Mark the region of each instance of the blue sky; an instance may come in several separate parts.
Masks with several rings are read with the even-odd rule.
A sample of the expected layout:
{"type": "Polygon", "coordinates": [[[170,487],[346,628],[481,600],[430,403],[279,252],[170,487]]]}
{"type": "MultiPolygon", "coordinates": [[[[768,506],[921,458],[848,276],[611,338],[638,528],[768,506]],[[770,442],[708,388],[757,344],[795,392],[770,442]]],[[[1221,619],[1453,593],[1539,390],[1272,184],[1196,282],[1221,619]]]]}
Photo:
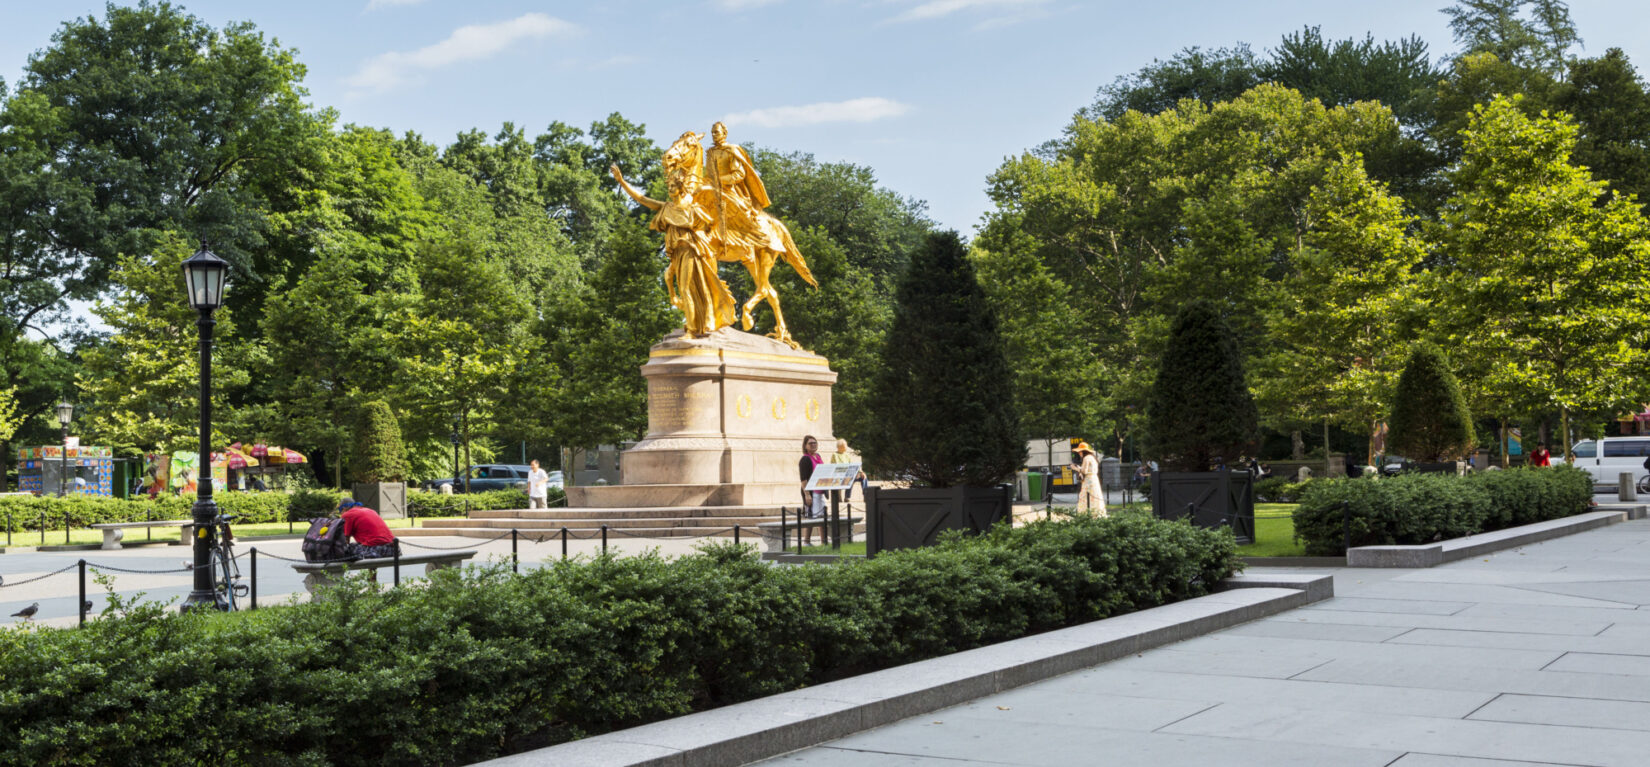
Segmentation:
{"type": "MultiPolygon", "coordinates": [[[[1058,135],[1075,111],[1092,102],[1097,88],[1186,46],[1220,47],[1242,40],[1261,50],[1302,25],[1321,25],[1326,38],[1422,36],[1437,57],[1453,50],[1440,0],[1223,2],[1067,2],[1059,0],[719,0],[672,3],[613,0],[593,3],[457,0],[196,0],[183,6],[214,26],[247,20],[300,54],[313,103],[337,108],[343,121],[420,133],[442,145],[466,128],[493,130],[510,120],[534,135],[555,119],[582,127],[615,111],[643,124],[662,146],[686,129],[707,132],[713,120],[728,120],[733,141],[871,166],[884,186],[928,202],[934,219],[969,236],[989,207],[984,181],[1003,160],[1058,135]]],[[[0,77],[14,83],[30,54],[46,45],[64,19],[102,13],[102,2],[0,0],[0,77]]],[[[1589,56],[1619,46],[1642,68],[1649,55],[1650,4],[1610,0],[1579,0],[1570,7],[1589,56]]]]}

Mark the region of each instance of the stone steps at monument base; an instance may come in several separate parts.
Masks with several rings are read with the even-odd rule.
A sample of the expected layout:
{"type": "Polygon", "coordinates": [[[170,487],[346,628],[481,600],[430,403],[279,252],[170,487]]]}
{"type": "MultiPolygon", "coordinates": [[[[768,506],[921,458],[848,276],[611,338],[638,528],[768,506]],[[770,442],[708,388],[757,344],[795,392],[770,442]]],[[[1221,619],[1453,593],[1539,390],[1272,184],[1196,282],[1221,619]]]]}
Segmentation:
{"type": "Polygon", "coordinates": [[[754,506],[716,506],[700,507],[690,506],[643,508],[568,508],[473,511],[468,514],[468,519],[565,519],[569,520],[623,518],[632,519],[693,518],[721,518],[743,516],[778,516],[783,508],[793,514],[800,502],[788,505],[754,506]]]}
{"type": "Polygon", "coordinates": [[[788,481],[708,484],[652,484],[565,487],[570,507],[625,509],[687,507],[729,507],[795,504],[799,501],[799,483],[793,479],[788,481]]]}
{"type": "Polygon", "coordinates": [[[604,525],[611,529],[632,529],[637,528],[660,529],[683,528],[717,529],[737,525],[748,527],[767,522],[777,522],[781,519],[777,514],[772,516],[661,518],[639,518],[611,517],[595,519],[538,519],[502,518],[431,521],[415,530],[444,529],[476,529],[507,530],[513,528],[525,530],[557,530],[563,527],[573,530],[598,530],[604,525]]]}

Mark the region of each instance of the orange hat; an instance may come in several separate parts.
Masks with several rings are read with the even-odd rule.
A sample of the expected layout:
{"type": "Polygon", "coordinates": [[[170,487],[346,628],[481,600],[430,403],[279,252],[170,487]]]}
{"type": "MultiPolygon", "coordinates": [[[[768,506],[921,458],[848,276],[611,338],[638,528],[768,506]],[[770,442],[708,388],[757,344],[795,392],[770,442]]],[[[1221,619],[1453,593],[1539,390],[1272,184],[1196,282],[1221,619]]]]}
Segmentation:
{"type": "Polygon", "coordinates": [[[1074,448],[1074,452],[1080,453],[1087,452],[1091,453],[1094,452],[1088,443],[1084,442],[1080,442],[1076,448],[1074,448]]]}

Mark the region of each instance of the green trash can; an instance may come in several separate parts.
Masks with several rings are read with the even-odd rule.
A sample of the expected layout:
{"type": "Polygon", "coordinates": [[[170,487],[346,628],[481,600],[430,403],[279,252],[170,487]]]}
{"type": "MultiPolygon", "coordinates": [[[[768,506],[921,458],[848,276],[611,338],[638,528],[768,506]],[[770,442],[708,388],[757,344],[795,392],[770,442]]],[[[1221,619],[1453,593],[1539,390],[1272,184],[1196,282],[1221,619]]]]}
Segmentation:
{"type": "Polygon", "coordinates": [[[1033,502],[1041,502],[1043,499],[1044,487],[1044,473],[1034,471],[1027,474],[1028,501],[1033,502]]]}

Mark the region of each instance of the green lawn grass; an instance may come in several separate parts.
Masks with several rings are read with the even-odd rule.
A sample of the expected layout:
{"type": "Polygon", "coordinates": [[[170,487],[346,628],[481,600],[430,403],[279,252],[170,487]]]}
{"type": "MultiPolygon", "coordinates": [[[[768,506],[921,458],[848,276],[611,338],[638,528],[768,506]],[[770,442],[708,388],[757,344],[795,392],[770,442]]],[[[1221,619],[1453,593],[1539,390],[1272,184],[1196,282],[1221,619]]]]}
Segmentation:
{"type": "Polygon", "coordinates": [[[852,542],[843,542],[840,551],[834,549],[830,546],[804,546],[803,554],[812,555],[818,554],[825,555],[839,554],[843,555],[866,556],[866,543],[862,540],[856,540],[852,542]]]}
{"type": "MultiPolygon", "coordinates": [[[[295,522],[291,524],[281,523],[231,524],[232,529],[238,539],[304,533],[308,526],[306,522],[295,522]]],[[[139,543],[150,540],[149,533],[154,541],[177,541],[181,533],[178,527],[159,527],[147,529],[139,527],[125,529],[124,543],[139,543]]],[[[70,531],[68,541],[70,545],[101,544],[103,535],[101,531],[88,528],[77,528],[70,531]]],[[[10,546],[33,546],[42,545],[41,533],[37,530],[24,531],[12,531],[10,546]]],[[[406,518],[386,520],[386,524],[392,529],[420,526],[423,520],[444,519],[422,517],[415,520],[406,518]]],[[[64,545],[65,539],[63,529],[47,530],[44,537],[44,546],[64,545]]]]}
{"type": "Polygon", "coordinates": [[[1295,540],[1292,515],[1298,505],[1278,503],[1256,503],[1256,518],[1255,543],[1238,548],[1240,556],[1259,557],[1304,556],[1304,549],[1301,543],[1295,540]]]}

